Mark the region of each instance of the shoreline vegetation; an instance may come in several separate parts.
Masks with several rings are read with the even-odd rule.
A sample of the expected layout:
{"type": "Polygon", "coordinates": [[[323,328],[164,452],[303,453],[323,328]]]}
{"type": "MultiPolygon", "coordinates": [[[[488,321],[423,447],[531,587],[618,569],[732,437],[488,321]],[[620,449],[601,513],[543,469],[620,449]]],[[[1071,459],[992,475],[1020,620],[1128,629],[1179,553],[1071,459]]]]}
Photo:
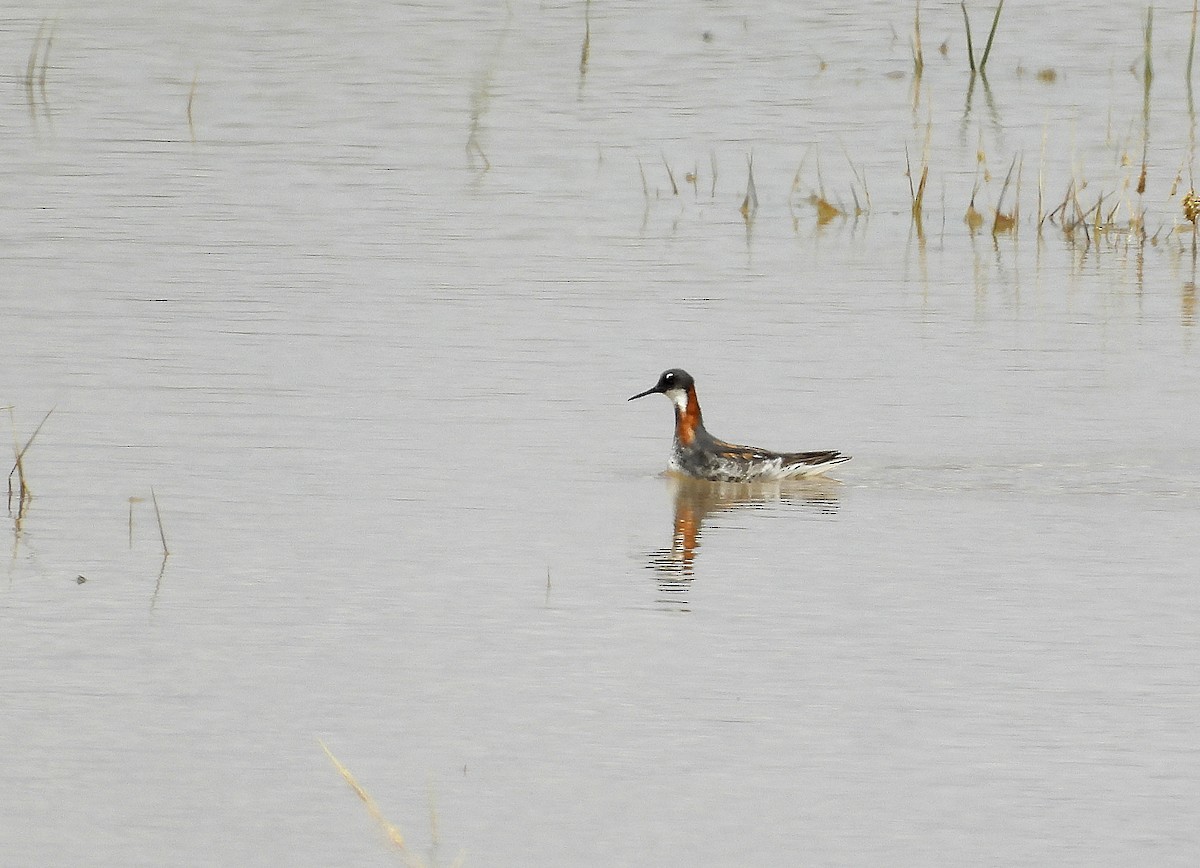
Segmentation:
{"type": "MultiPolygon", "coordinates": [[[[915,5],[910,43],[914,125],[924,134],[919,145],[893,143],[903,159],[886,183],[907,182],[911,226],[921,242],[932,212],[928,196],[936,179],[942,180],[938,218],[943,230],[957,222],[971,235],[1013,236],[1032,231],[1039,240],[1056,234],[1070,245],[1088,248],[1101,242],[1156,246],[1174,239],[1196,248],[1200,203],[1193,172],[1196,144],[1196,120],[1192,82],[1199,0],[1193,2],[1185,75],[1189,134],[1184,154],[1172,172],[1164,172],[1160,161],[1156,178],[1151,178],[1151,130],[1152,88],[1156,73],[1153,58],[1154,7],[1147,7],[1141,30],[1141,57],[1128,71],[1140,81],[1141,98],[1140,115],[1131,122],[1127,141],[1114,141],[1111,111],[1107,147],[1116,156],[1109,180],[1100,184],[1091,179],[1076,154],[1074,125],[1070,131],[1069,174],[1049,183],[1047,153],[1051,132],[1049,120],[1043,124],[1039,152],[1034,159],[1023,150],[1005,151],[998,156],[1005,169],[994,174],[981,129],[973,167],[949,166],[933,152],[935,126],[931,116],[920,122],[922,83],[926,70],[920,0],[915,5]],[[974,174],[966,201],[947,201],[945,178],[974,174]]],[[[809,145],[801,157],[786,195],[786,206],[797,228],[807,205],[819,228],[840,220],[854,222],[872,215],[872,197],[864,166],[839,143],[850,176],[834,191],[823,178],[818,145],[809,145]]],[[[986,71],[1002,29],[1003,0],[994,7],[982,51],[978,51],[966,2],[960,4],[965,40],[967,87],[959,138],[967,131],[976,92],[981,90],[995,126],[1000,122],[986,71]]],[[[677,172],[661,149],[655,161],[637,160],[644,199],[701,198],[702,189],[716,200],[717,155],[710,152],[711,190],[703,177],[699,159],[684,173],[677,172]],[[665,170],[667,183],[658,187],[647,175],[655,162],[665,170]],[[688,186],[676,183],[681,173],[688,186]]],[[[751,170],[745,186],[729,199],[749,226],[759,214],[759,200],[769,201],[782,185],[754,178],[752,153],[745,155],[751,170]]],[[[1050,87],[1061,81],[1058,69],[1043,65],[1033,75],[1039,83],[1050,87]]],[[[1024,77],[1030,71],[1018,64],[1017,77],[1024,77]]],[[[937,50],[945,57],[949,48],[944,41],[937,50]]]]}

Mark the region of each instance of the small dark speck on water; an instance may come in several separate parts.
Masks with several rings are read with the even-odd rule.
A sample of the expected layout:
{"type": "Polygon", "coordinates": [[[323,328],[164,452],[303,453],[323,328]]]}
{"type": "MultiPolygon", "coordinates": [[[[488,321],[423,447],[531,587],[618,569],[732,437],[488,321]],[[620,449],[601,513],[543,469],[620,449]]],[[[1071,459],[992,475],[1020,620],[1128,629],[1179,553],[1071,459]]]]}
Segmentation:
{"type": "Polygon", "coordinates": [[[76,583],[81,585],[87,581],[86,577],[82,575],[78,575],[76,579],[76,583]]]}
{"type": "Polygon", "coordinates": [[[707,43],[711,43],[714,38],[714,34],[710,31],[704,31],[702,35],[702,40],[707,43]]]}

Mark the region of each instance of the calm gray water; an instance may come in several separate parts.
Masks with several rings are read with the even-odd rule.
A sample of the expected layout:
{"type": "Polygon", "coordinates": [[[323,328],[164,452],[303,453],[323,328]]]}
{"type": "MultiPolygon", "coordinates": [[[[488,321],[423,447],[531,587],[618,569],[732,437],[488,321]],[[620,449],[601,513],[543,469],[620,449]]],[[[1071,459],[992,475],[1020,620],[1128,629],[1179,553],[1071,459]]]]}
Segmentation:
{"type": "MultiPolygon", "coordinates": [[[[970,86],[958,6],[922,8],[925,74],[914,83],[905,4],[455,4],[101,4],[28,5],[0,21],[0,233],[4,262],[0,395],[20,444],[54,408],[22,462],[34,500],[11,507],[0,586],[0,862],[13,865],[962,865],[1191,865],[1200,844],[1198,505],[1200,501],[1200,351],[1195,322],[1195,254],[1180,203],[1192,172],[1194,128],[1184,81],[1191,10],[1156,10],[1151,97],[1144,90],[1143,9],[1104,3],[1006,8],[985,84],[970,86]],[[775,449],[836,448],[856,456],[830,484],[752,489],[683,485],[663,477],[672,417],[665,400],[624,403],[671,365],[695,374],[711,431],[775,449]],[[1101,205],[1108,231],[1037,227],[1073,182],[1082,208],[1101,205]],[[324,741],[409,842],[399,853],[320,748],[324,741]],[[1018,233],[971,232],[962,220],[973,191],[980,213],[1021,202],[1018,233]],[[922,233],[911,222],[905,150],[916,174],[929,164],[922,233]],[[869,213],[819,223],[811,192],[832,202],[869,213]],[[741,217],[751,155],[759,210],[741,217]],[[171,552],[164,561],[151,489],[171,552]],[[1125,232],[1142,218],[1150,240],[1125,232]]],[[[993,8],[971,6],[978,45],[993,8]]]]}

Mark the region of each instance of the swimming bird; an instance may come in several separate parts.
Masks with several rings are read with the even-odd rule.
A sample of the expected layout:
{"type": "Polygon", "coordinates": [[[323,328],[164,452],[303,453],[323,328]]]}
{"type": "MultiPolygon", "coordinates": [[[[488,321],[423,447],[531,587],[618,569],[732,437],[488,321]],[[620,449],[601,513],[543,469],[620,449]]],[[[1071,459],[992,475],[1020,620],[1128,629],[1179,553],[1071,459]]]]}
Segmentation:
{"type": "Polygon", "coordinates": [[[696,478],[726,482],[746,482],[800,478],[821,475],[835,465],[850,460],[850,456],[831,450],[788,453],[779,453],[756,447],[731,444],[713,437],[704,427],[694,379],[685,370],[674,368],[663,372],[655,386],[628,399],[633,400],[655,393],[665,394],[675,407],[675,431],[668,465],[671,470],[696,478]]]}

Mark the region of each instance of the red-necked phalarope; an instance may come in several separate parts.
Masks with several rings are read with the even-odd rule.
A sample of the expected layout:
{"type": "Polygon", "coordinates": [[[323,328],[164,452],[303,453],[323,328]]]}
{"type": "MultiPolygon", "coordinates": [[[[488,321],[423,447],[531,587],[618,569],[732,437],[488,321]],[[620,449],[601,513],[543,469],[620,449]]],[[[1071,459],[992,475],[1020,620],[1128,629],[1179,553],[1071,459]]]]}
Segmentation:
{"type": "Polygon", "coordinates": [[[715,438],[707,432],[704,426],[693,378],[683,369],[670,369],[663,372],[655,386],[628,399],[632,400],[656,393],[665,394],[674,403],[676,424],[669,464],[670,469],[692,477],[714,481],[743,482],[800,478],[823,474],[833,466],[849,460],[850,456],[832,450],[790,453],[778,453],[755,447],[731,444],[715,438]]]}

